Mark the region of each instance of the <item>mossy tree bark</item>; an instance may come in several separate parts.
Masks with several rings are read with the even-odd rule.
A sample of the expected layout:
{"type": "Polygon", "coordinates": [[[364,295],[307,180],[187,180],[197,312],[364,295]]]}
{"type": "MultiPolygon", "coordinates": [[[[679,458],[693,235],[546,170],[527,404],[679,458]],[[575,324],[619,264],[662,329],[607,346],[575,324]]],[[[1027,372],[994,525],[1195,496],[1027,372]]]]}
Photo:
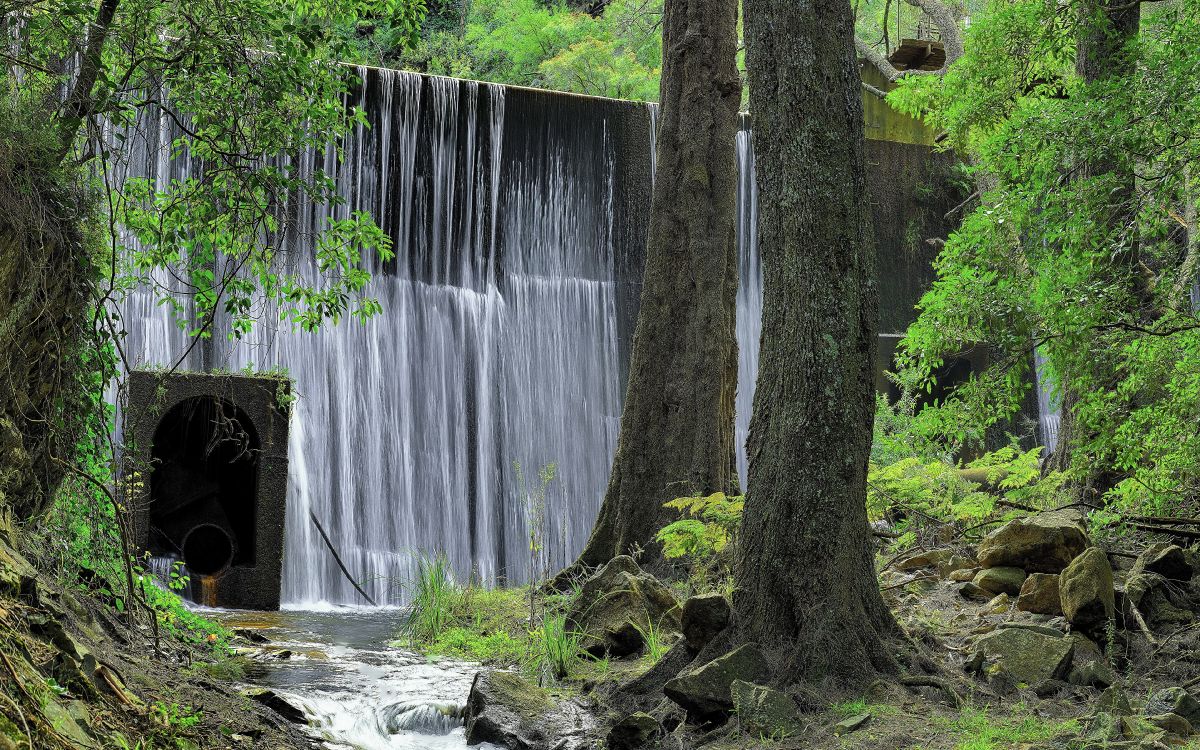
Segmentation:
{"type": "Polygon", "coordinates": [[[867,469],[875,406],[872,369],[878,315],[872,232],[866,188],[864,127],[859,71],[853,45],[853,14],[848,0],[745,0],[745,43],[755,137],[759,209],[759,235],[764,287],[762,346],[748,445],[750,466],[735,597],[742,637],[788,655],[780,671],[788,680],[854,683],[897,667],[888,643],[899,632],[877,586],[865,507],[867,469]]]}
{"type": "Polygon", "coordinates": [[[737,3],[733,0],[667,0],[663,22],[662,118],[656,144],[656,172],[640,310],[631,355],[629,380],[615,459],[598,521],[577,565],[596,566],[620,554],[644,549],[643,564],[660,568],[661,554],[655,532],[678,516],[662,504],[680,496],[729,490],[733,481],[733,425],[737,367],[735,304],[737,281],[735,234],[736,165],[735,143],[741,84],[737,69],[737,3]]]}
{"type": "Polygon", "coordinates": [[[7,106],[0,113],[0,258],[0,513],[9,512],[20,521],[35,519],[48,508],[85,434],[91,395],[85,390],[103,388],[92,332],[105,304],[95,294],[97,270],[89,251],[88,221],[94,217],[94,200],[70,152],[83,125],[96,108],[94,89],[100,74],[102,52],[120,0],[101,0],[93,21],[88,26],[76,77],[62,102],[47,98],[41,105],[7,106]]]}
{"type": "Polygon", "coordinates": [[[32,519],[45,510],[63,478],[66,461],[72,458],[84,407],[78,390],[82,345],[87,331],[91,274],[74,217],[55,197],[36,194],[24,197],[34,202],[44,224],[36,227],[13,220],[13,213],[0,220],[0,511],[7,509],[20,521],[32,519]]]}

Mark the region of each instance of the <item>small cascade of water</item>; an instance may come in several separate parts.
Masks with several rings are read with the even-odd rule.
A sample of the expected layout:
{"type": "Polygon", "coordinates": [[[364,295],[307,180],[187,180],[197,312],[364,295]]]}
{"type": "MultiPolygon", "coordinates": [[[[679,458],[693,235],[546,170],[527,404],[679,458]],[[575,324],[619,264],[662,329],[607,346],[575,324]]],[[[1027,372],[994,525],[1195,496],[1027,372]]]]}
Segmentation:
{"type": "MultiPolygon", "coordinates": [[[[247,648],[250,661],[245,676],[251,683],[272,689],[307,716],[305,731],[325,747],[359,750],[466,750],[464,709],[478,665],[447,660],[434,662],[418,654],[382,645],[395,635],[396,611],[387,609],[348,608],[335,612],[304,611],[248,614],[224,611],[208,613],[229,628],[261,630],[270,643],[262,649],[247,648]]],[[[501,750],[495,745],[484,743],[470,746],[479,750],[501,750]]]]}
{"type": "Polygon", "coordinates": [[[739,271],[739,284],[736,299],[736,326],[739,357],[737,389],[735,407],[735,438],[737,449],[737,467],[743,492],[747,486],[748,466],[746,447],[758,368],[763,293],[761,267],[757,239],[757,208],[758,202],[752,134],[749,115],[741,115],[736,140],[738,174],[737,195],[737,220],[736,231],[739,271]]]}
{"type": "Polygon", "coordinates": [[[1046,359],[1039,350],[1035,350],[1034,359],[1034,372],[1036,383],[1039,425],[1038,436],[1039,441],[1047,453],[1053,452],[1057,445],[1061,423],[1061,409],[1056,397],[1054,386],[1047,371],[1046,359]]]}
{"type": "Polygon", "coordinates": [[[435,704],[409,701],[390,705],[383,709],[381,713],[387,733],[393,735],[402,732],[413,732],[426,735],[447,735],[463,725],[463,707],[452,704],[435,704]]]}

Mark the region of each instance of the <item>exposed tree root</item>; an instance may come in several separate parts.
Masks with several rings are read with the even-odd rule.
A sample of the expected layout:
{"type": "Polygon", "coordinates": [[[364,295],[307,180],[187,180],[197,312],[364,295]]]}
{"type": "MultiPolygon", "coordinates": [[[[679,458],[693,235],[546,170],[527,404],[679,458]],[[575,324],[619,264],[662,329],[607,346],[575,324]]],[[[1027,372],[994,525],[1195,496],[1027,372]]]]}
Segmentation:
{"type": "Polygon", "coordinates": [[[931,675],[922,675],[918,676],[907,676],[900,678],[900,684],[910,687],[931,687],[940,690],[954,707],[958,708],[963,704],[964,698],[954,687],[949,680],[931,675]]]}

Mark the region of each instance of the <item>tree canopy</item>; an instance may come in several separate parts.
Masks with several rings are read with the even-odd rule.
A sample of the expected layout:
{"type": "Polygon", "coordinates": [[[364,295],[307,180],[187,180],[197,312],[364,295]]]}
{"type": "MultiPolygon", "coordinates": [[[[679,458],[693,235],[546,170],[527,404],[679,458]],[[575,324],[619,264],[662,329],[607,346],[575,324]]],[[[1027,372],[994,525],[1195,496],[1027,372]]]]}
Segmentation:
{"type": "Polygon", "coordinates": [[[959,230],[948,238],[937,263],[938,280],[921,302],[921,314],[904,341],[903,376],[918,388],[946,358],[973,346],[994,346],[996,366],[958,389],[946,403],[920,413],[920,428],[955,450],[981,445],[986,428],[1013,415],[1031,382],[1036,352],[1043,364],[1042,373],[1057,399],[1068,386],[1078,397],[1069,408],[1080,429],[1069,463],[1077,473],[1101,467],[1119,475],[1107,501],[1165,511],[1195,491],[1200,463],[1195,417],[1200,404],[1200,341],[1194,305],[1198,247],[1196,227],[1197,87],[1200,83],[1200,6],[1189,0],[1168,4],[1146,15],[1137,34],[1119,50],[1109,75],[1089,81],[1074,70],[1079,39],[1097,22],[1091,4],[1024,1],[995,3],[966,30],[965,55],[942,77],[905,77],[888,100],[946,132],[946,145],[965,157],[978,187],[959,230]],[[1111,377],[1096,374],[1096,361],[1111,362],[1111,377]],[[1122,174],[1134,174],[1134,189],[1124,189],[1122,174]],[[1105,170],[1083,170],[1086,164],[1107,164],[1105,170]]]}

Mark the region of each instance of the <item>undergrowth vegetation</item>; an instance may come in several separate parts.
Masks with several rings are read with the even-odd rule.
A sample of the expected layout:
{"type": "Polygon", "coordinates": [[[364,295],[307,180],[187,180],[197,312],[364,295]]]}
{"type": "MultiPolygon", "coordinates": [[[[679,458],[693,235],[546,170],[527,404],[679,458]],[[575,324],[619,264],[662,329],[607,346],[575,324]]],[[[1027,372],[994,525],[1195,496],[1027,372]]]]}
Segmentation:
{"type": "MultiPolygon", "coordinates": [[[[1008,442],[991,451],[971,453],[962,446],[933,439],[920,423],[926,416],[925,406],[913,389],[902,385],[900,397],[893,402],[880,393],[877,403],[872,450],[868,466],[867,513],[890,555],[918,545],[946,541],[948,535],[975,542],[998,523],[1026,513],[1056,509],[1069,502],[1063,489],[1070,473],[1043,469],[1043,448],[1012,435],[1005,436],[1008,442]]],[[[731,595],[734,588],[734,557],[745,497],[716,493],[705,496],[677,498],[665,505],[680,513],[680,518],[663,528],[657,535],[665,557],[676,565],[683,581],[677,586],[683,595],[716,591],[731,595]]],[[[1100,512],[1091,513],[1094,533],[1112,532],[1112,518],[1100,512]]]]}
{"type": "Polygon", "coordinates": [[[957,718],[932,717],[932,725],[956,737],[955,750],[999,750],[1044,741],[1061,734],[1075,729],[1078,723],[1074,720],[1058,721],[1038,716],[1018,705],[1006,713],[990,711],[986,708],[964,708],[957,718]]]}
{"type": "Polygon", "coordinates": [[[421,554],[418,558],[416,576],[409,586],[411,603],[400,628],[400,644],[416,648],[427,654],[451,657],[508,667],[519,667],[532,677],[547,672],[560,681],[569,675],[580,656],[579,635],[567,629],[560,598],[544,598],[540,621],[531,626],[529,619],[529,587],[491,588],[456,582],[446,556],[421,554]]]}

